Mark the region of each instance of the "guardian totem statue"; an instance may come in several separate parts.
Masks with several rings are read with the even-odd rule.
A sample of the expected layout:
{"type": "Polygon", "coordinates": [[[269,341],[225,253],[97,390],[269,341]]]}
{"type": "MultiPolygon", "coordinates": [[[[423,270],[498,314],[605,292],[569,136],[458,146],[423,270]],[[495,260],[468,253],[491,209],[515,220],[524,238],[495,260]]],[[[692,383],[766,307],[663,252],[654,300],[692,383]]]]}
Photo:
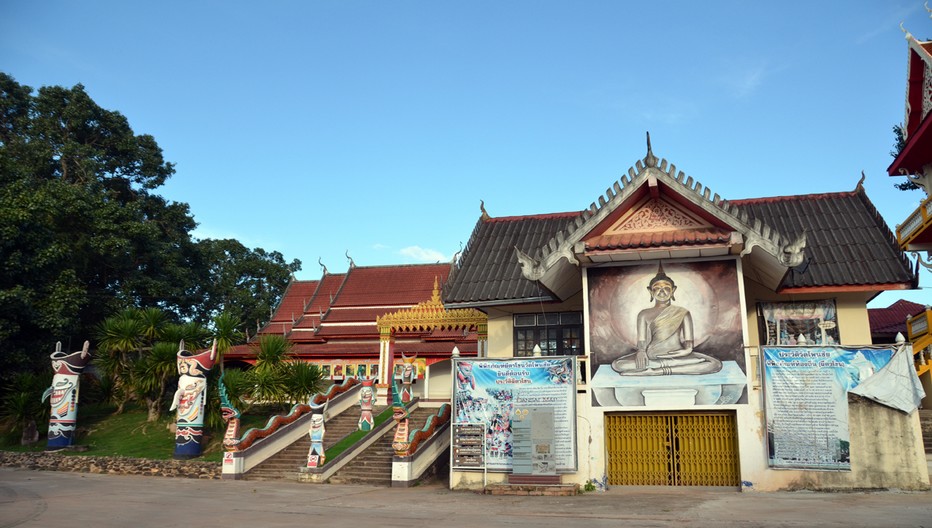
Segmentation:
{"type": "Polygon", "coordinates": [[[89,342],[85,341],[82,350],[70,353],[61,352],[61,342],[57,342],[55,351],[50,355],[54,374],[52,384],[43,395],[43,401],[51,396],[51,410],[48,433],[47,450],[57,450],[72,446],[74,439],[76,424],[80,377],[82,371],[90,359],[89,348],[89,342]]]}
{"type": "Polygon", "coordinates": [[[185,350],[184,341],[180,341],[177,356],[177,366],[180,377],[170,410],[177,409],[174,459],[190,459],[201,455],[207,393],[207,374],[213,366],[216,356],[216,340],[210,350],[199,353],[185,350]]]}

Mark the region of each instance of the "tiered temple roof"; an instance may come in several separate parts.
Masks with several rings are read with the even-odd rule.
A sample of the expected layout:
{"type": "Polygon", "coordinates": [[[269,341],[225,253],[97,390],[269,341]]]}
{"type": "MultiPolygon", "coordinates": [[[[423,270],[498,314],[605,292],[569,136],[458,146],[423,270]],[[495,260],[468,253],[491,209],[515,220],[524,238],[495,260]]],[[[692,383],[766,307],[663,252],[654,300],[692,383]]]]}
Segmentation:
{"type": "MultiPolygon", "coordinates": [[[[365,267],[352,265],[346,273],[332,275],[326,271],[318,281],[292,281],[269,322],[245,345],[237,346],[225,356],[227,360],[251,360],[259,337],[266,334],[284,334],[293,345],[292,355],[305,360],[377,360],[379,356],[379,332],[376,323],[378,318],[415,306],[439,295],[438,290],[446,280],[451,266],[444,264],[375,266],[365,267]]],[[[429,359],[449,357],[455,346],[463,356],[475,356],[477,348],[477,333],[438,329],[434,330],[400,332],[396,334],[395,347],[397,352],[429,359]]]]}

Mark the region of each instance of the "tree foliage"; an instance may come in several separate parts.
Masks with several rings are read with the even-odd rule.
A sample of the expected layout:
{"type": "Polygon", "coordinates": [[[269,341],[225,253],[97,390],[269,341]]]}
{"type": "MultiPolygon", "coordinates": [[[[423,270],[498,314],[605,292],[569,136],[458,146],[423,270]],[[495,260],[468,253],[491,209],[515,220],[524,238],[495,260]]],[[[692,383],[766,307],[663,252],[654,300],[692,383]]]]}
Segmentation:
{"type": "MultiPolygon", "coordinates": [[[[895,159],[902,151],[906,145],[904,126],[903,124],[895,124],[892,128],[895,138],[893,149],[889,154],[895,159]]],[[[921,188],[909,178],[907,181],[899,183],[895,183],[894,187],[900,190],[915,190],[921,188]]]]}
{"type": "Polygon", "coordinates": [[[246,248],[234,240],[196,240],[191,233],[197,225],[186,203],[168,201],[154,192],[176,171],[152,136],[135,133],[122,113],[100,108],[80,84],[70,88],[55,86],[34,90],[0,71],[0,339],[4,371],[40,368],[56,340],[79,343],[92,336],[101,321],[127,307],[153,307],[173,322],[194,321],[204,324],[223,311],[242,322],[267,319],[269,310],[278,301],[292,273],[301,268],[298,260],[287,263],[280,253],[246,248]]]}

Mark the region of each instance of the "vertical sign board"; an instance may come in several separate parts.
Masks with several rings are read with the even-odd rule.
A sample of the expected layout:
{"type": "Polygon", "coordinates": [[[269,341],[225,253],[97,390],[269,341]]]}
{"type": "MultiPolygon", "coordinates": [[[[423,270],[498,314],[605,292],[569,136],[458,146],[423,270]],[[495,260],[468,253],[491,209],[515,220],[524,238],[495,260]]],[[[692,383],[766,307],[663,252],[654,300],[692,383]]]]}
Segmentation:
{"type": "Polygon", "coordinates": [[[769,463],[772,468],[830,470],[850,470],[847,392],[888,363],[894,352],[893,348],[862,348],[828,346],[824,347],[763,347],[763,351],[769,463]]]}
{"type": "Polygon", "coordinates": [[[553,408],[541,407],[533,408],[516,408],[512,417],[513,447],[512,468],[513,474],[548,475],[557,474],[554,456],[554,415],[553,408]]]}
{"type": "Polygon", "coordinates": [[[546,409],[552,414],[551,443],[543,441],[535,448],[533,439],[535,432],[531,431],[530,451],[533,460],[533,451],[550,452],[537,467],[556,472],[571,472],[576,470],[575,395],[575,357],[538,357],[534,358],[492,359],[454,359],[454,410],[453,425],[479,423],[485,425],[486,467],[491,471],[508,472],[512,470],[516,447],[513,427],[516,410],[546,409]]]}
{"type": "Polygon", "coordinates": [[[458,469],[481,469],[485,467],[485,447],[484,442],[485,432],[485,428],[484,424],[455,424],[453,427],[452,467],[458,469]]]}

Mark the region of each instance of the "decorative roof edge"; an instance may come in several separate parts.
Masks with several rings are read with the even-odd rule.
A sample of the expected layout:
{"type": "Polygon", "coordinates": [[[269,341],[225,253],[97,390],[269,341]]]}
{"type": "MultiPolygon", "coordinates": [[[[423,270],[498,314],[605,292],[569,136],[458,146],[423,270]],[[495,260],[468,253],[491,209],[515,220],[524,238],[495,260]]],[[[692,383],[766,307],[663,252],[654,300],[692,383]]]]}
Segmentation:
{"type": "Polygon", "coordinates": [[[434,328],[444,330],[454,330],[476,328],[479,324],[487,322],[487,315],[480,311],[473,308],[462,308],[450,309],[445,307],[440,296],[439,279],[435,276],[431,299],[421,302],[410,308],[399,310],[376,318],[376,324],[381,334],[385,330],[420,331],[428,331],[434,328]]]}
{"type": "Polygon", "coordinates": [[[562,258],[566,258],[572,263],[579,264],[574,255],[573,246],[578,242],[629,197],[651,176],[673,188],[678,188],[681,195],[706,211],[738,229],[746,237],[745,247],[741,255],[747,255],[755,247],[759,247],[776,258],[783,265],[789,268],[803,263],[806,234],[802,233],[792,240],[787,240],[770,226],[725,200],[693,178],[676,169],[674,164],[660,158],[658,167],[657,158],[653,155],[648,138],[648,154],[633,166],[587,209],[583,211],[564,229],[558,232],[538,250],[538,259],[516,249],[516,255],[521,265],[523,275],[530,280],[541,276],[562,258]]]}
{"type": "Polygon", "coordinates": [[[441,294],[444,299],[450,293],[449,289],[454,282],[454,279],[474,247],[472,243],[475,238],[480,228],[489,216],[485,212],[483,201],[481,203],[482,214],[476,223],[468,239],[465,247],[461,249],[454,257],[446,280],[441,289],[441,294]]]}
{"type": "Polygon", "coordinates": [[[859,199],[868,211],[877,226],[880,227],[885,234],[884,236],[889,247],[891,247],[901,262],[910,273],[912,275],[910,283],[913,288],[918,287],[919,280],[918,271],[918,263],[915,270],[907,253],[900,247],[895,234],[889,227],[884,219],[867,195],[863,185],[864,178],[863,176],[854,192],[855,196],[859,199]]]}

